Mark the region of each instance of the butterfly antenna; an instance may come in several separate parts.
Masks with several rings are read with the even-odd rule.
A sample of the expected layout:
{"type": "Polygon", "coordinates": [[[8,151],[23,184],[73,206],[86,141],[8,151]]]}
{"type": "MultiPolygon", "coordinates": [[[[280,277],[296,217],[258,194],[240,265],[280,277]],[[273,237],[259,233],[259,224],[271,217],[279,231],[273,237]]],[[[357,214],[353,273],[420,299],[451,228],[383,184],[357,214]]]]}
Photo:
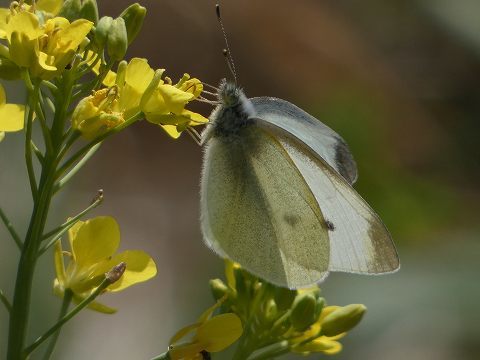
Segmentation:
{"type": "Polygon", "coordinates": [[[223,50],[223,54],[225,58],[230,71],[232,74],[234,78],[235,84],[237,84],[237,78],[235,66],[233,59],[232,54],[230,50],[228,39],[222,19],[220,9],[220,4],[216,3],[216,11],[217,19],[221,28],[223,35],[225,41],[226,49],[223,50]]]}

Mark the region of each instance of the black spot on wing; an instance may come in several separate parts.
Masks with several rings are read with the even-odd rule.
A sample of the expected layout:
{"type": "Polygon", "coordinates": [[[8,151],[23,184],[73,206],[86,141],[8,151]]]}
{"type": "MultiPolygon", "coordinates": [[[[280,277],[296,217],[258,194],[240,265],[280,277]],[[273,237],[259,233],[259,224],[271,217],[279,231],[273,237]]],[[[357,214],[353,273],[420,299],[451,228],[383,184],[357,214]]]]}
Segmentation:
{"type": "Polygon", "coordinates": [[[300,217],[298,215],[294,214],[285,214],[283,217],[283,219],[286,223],[292,227],[295,227],[298,222],[300,221],[300,217]]]}
{"type": "Polygon", "coordinates": [[[335,226],[334,225],[331,221],[327,220],[325,220],[326,225],[328,230],[330,231],[334,231],[335,230],[335,226]]]}

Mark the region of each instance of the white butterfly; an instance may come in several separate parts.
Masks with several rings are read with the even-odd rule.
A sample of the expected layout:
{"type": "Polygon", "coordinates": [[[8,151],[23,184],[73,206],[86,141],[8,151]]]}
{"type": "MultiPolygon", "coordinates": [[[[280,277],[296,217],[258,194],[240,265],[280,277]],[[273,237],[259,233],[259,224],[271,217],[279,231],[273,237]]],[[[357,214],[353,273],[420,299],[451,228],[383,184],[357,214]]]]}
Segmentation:
{"type": "Polygon", "coordinates": [[[287,101],[270,97],[246,98],[242,90],[232,83],[222,82],[218,94],[221,103],[210,115],[211,126],[202,133],[202,143],[206,145],[201,186],[201,225],[205,243],[221,256],[233,260],[252,273],[274,284],[291,288],[304,287],[323,280],[330,271],[376,274],[392,272],[399,268],[399,259],[389,232],[378,216],[351,186],[357,178],[356,164],[345,142],[338,134],[318,120],[287,101]]]}

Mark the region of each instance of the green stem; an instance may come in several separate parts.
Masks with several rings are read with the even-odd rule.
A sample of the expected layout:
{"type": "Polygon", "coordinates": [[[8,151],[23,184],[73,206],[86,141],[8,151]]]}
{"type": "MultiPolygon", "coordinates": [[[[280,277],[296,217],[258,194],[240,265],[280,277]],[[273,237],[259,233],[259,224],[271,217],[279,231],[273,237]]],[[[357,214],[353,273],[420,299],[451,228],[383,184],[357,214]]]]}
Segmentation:
{"type": "Polygon", "coordinates": [[[285,341],[282,341],[262,349],[261,349],[255,354],[247,358],[249,360],[263,360],[272,359],[281,355],[285,354],[289,352],[289,345],[288,341],[284,340],[285,341]]]}
{"type": "Polygon", "coordinates": [[[98,206],[103,200],[103,192],[100,191],[99,195],[97,196],[90,206],[89,206],[77,215],[58,227],[49,232],[44,235],[43,234],[42,240],[45,240],[54,235],[58,235],[60,232],[64,232],[64,228],[69,228],[74,224],[81,218],[91,210],[98,206]]]}
{"type": "Polygon", "coordinates": [[[43,164],[44,160],[43,154],[41,152],[38,148],[34,143],[32,139],[31,143],[31,147],[37,158],[40,164],[43,164]]]}
{"type": "Polygon", "coordinates": [[[79,312],[88,305],[109,286],[113,282],[109,279],[105,278],[99,286],[86,298],[78,304],[78,305],[65,315],[54,325],[27,347],[23,353],[23,356],[27,356],[58,330],[67,322],[75,316],[79,312]]]}
{"type": "MultiPolygon", "coordinates": [[[[73,297],[73,293],[70,289],[65,290],[65,291],[59,315],[59,320],[61,320],[66,314],[71,303],[73,297]]],[[[60,334],[60,327],[52,336],[52,337],[47,348],[43,357],[44,360],[49,360],[54,350],[60,334]]]]}
{"type": "MultiPolygon", "coordinates": [[[[36,199],[38,190],[33,166],[32,151],[32,145],[31,147],[32,138],[33,118],[35,113],[34,109],[38,101],[39,95],[39,89],[36,85],[33,90],[29,91],[29,96],[26,115],[27,117],[26,124],[25,147],[25,158],[30,186],[33,198],[36,199]]],[[[28,76],[28,72],[25,71],[26,77],[28,76]]]]}
{"type": "Polygon", "coordinates": [[[22,242],[20,238],[13,225],[8,218],[1,208],[0,209],[0,217],[10,234],[17,245],[18,249],[22,249],[22,242]]]}
{"type": "Polygon", "coordinates": [[[5,294],[4,294],[2,290],[0,290],[0,301],[2,302],[9,313],[11,312],[12,307],[8,299],[5,294]]]}
{"type": "Polygon", "coordinates": [[[55,184],[55,188],[54,191],[55,193],[62,189],[71,179],[86,163],[96,152],[100,146],[101,144],[100,142],[89,149],[87,153],[80,160],[66,175],[55,184]]]}
{"type": "Polygon", "coordinates": [[[22,250],[21,256],[19,261],[9,326],[9,335],[7,355],[7,360],[24,360],[23,349],[28,326],[31,293],[34,271],[37,259],[37,254],[41,241],[41,237],[44,229],[53,192],[54,177],[57,161],[55,160],[47,159],[43,168],[39,186],[39,194],[35,200],[32,215],[22,250]]]}
{"type": "Polygon", "coordinates": [[[169,352],[167,352],[160,354],[150,360],[170,360],[170,357],[169,352]]]}
{"type": "Polygon", "coordinates": [[[131,117],[123,123],[91,141],[86,145],[79,150],[62,164],[60,168],[57,173],[57,178],[61,176],[64,173],[72,166],[89,152],[91,148],[105,140],[107,138],[121,131],[132,124],[139,120],[143,117],[143,113],[139,112],[131,117]]]}

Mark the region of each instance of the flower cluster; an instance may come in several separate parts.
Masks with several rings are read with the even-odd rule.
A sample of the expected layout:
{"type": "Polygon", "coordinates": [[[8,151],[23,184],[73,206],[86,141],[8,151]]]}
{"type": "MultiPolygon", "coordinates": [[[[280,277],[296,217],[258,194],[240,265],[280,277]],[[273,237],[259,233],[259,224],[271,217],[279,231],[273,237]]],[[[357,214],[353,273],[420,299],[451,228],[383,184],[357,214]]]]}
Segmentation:
{"type": "Polygon", "coordinates": [[[225,273],[226,277],[226,283],[219,279],[211,280],[210,284],[214,297],[222,302],[220,307],[221,313],[235,313],[243,323],[244,331],[236,350],[236,359],[262,359],[273,358],[291,352],[306,355],[312,353],[335,354],[341,351],[342,347],[339,341],[350,330],[360,322],[366,310],[365,306],[360,304],[353,304],[342,307],[338,306],[326,306],[324,298],[320,297],[320,289],[316,286],[308,289],[294,290],[277,287],[253,276],[235,264],[227,260],[225,273]]]}

